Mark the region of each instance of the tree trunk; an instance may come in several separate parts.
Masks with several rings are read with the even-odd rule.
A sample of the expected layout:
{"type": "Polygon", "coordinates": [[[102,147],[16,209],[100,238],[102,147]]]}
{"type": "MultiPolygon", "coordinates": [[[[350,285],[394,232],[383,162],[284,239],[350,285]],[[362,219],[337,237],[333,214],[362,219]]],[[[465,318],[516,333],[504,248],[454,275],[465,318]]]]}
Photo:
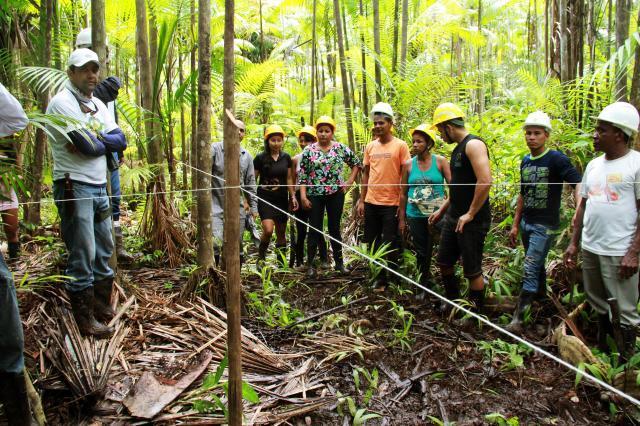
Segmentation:
{"type": "MultiPolygon", "coordinates": [[[[615,29],[616,43],[616,48],[618,49],[623,46],[626,40],[629,36],[629,30],[630,18],[631,4],[630,0],[616,0],[616,25],[615,29]]],[[[616,74],[615,89],[614,99],[621,101],[627,101],[627,73],[626,69],[619,69],[616,74]]]]}
{"type": "MultiPolygon", "coordinates": [[[[191,150],[190,163],[191,167],[196,168],[198,167],[197,152],[197,100],[195,95],[196,93],[196,82],[192,78],[191,89],[192,93],[191,110],[191,150]]],[[[195,6],[195,0],[190,0],[190,20],[191,40],[193,45],[190,54],[190,69],[192,76],[196,71],[196,49],[197,51],[195,20],[196,15],[195,6]]],[[[193,194],[197,194],[198,182],[198,175],[192,168],[191,173],[191,180],[192,186],[193,194]]],[[[192,205],[191,217],[194,222],[198,216],[197,202],[194,202],[192,205]]]]}
{"type": "Polygon", "coordinates": [[[152,107],[153,109],[153,95],[151,67],[149,53],[149,45],[146,10],[145,0],[136,0],[136,40],[139,68],[141,87],[141,98],[144,117],[145,132],[147,141],[147,149],[148,159],[150,164],[157,164],[159,156],[155,151],[154,142],[156,135],[154,131],[152,107]]]}
{"type": "Polygon", "coordinates": [[[312,28],[312,51],[311,84],[311,97],[309,122],[312,126],[314,122],[315,102],[315,96],[314,96],[316,88],[317,70],[316,72],[317,38],[316,32],[317,8],[317,0],[313,0],[312,28]]]}
{"type": "MultiPolygon", "coordinates": [[[[43,129],[37,128],[36,132],[34,153],[31,168],[31,172],[33,180],[33,185],[31,189],[31,196],[29,200],[31,203],[25,211],[25,222],[34,225],[41,225],[41,207],[43,171],[47,145],[47,137],[43,129]]],[[[42,0],[41,7],[44,23],[41,27],[42,37],[44,42],[43,49],[42,66],[47,67],[51,66],[51,50],[53,7],[53,0],[42,0]]],[[[41,112],[45,113],[49,100],[49,91],[44,91],[38,95],[41,112]]]]}
{"type": "Polygon", "coordinates": [[[103,79],[107,77],[107,63],[106,35],[105,18],[105,0],[92,0],[91,3],[91,36],[92,50],[97,54],[100,61],[101,69],[104,72],[101,72],[100,78],[103,79]]]}
{"type": "MultiPolygon", "coordinates": [[[[478,101],[477,110],[480,120],[480,127],[482,130],[482,117],[484,110],[484,83],[482,69],[482,48],[479,46],[477,49],[477,63],[478,81],[479,83],[477,91],[477,95],[478,101]]],[[[478,20],[477,24],[479,35],[482,38],[482,0],[478,0],[478,20]]]]}
{"type": "MultiPolygon", "coordinates": [[[[172,116],[171,111],[169,111],[166,118],[167,128],[168,134],[166,144],[166,156],[170,180],[170,190],[173,191],[177,188],[177,180],[174,154],[175,142],[175,123],[172,116]]],[[[166,67],[166,74],[165,78],[167,94],[172,93],[172,77],[173,71],[172,67],[173,61],[173,46],[168,55],[166,67]]]]}
{"type": "MultiPolygon", "coordinates": [[[[185,117],[184,102],[180,102],[180,126],[181,148],[182,177],[181,189],[186,190],[188,185],[187,180],[188,176],[187,165],[189,163],[186,139],[186,131],[185,126],[186,122],[185,117]]],[[[184,83],[184,66],[183,62],[184,60],[183,56],[179,51],[178,55],[179,79],[179,84],[181,87],[184,83]]]]}
{"type": "MultiPolygon", "coordinates": [[[[225,0],[224,64],[223,91],[224,118],[224,172],[227,185],[232,187],[225,193],[225,206],[224,221],[225,225],[224,240],[224,251],[226,264],[227,284],[228,351],[229,357],[229,386],[228,390],[229,426],[241,426],[243,421],[242,374],[241,327],[241,288],[239,240],[240,236],[240,203],[241,199],[239,161],[240,145],[238,129],[227,114],[234,111],[234,15],[235,7],[234,0],[225,0]]],[[[209,0],[200,0],[204,2],[209,0]]]]}
{"type": "MultiPolygon", "coordinates": [[[[368,101],[366,62],[365,39],[361,28],[360,30],[361,54],[361,64],[362,70],[361,74],[362,82],[362,110],[366,115],[369,112],[368,101]]],[[[359,9],[361,17],[366,18],[366,15],[363,6],[363,0],[359,0],[359,9]]]]}
{"type": "Polygon", "coordinates": [[[402,9],[402,28],[401,43],[400,66],[400,73],[403,77],[406,72],[407,47],[408,39],[409,7],[408,0],[403,0],[402,9]]]}
{"type": "Polygon", "coordinates": [[[400,4],[400,0],[394,0],[393,37],[393,41],[392,64],[392,72],[395,73],[397,69],[398,51],[398,42],[399,36],[398,32],[399,28],[399,20],[400,4]]]}
{"type": "MultiPolygon", "coordinates": [[[[631,91],[630,98],[630,102],[635,106],[638,111],[640,111],[640,46],[636,45],[634,67],[633,71],[631,91]]],[[[636,28],[640,31],[640,8],[638,11],[637,24],[636,28]]]]}
{"type": "MultiPolygon", "coordinates": [[[[207,188],[211,186],[211,179],[210,174],[212,162],[210,147],[211,133],[211,56],[210,29],[211,13],[210,0],[198,0],[198,52],[198,93],[197,130],[197,179],[199,188],[207,188]]],[[[204,269],[213,267],[212,211],[210,191],[197,191],[198,212],[197,221],[197,260],[200,267],[204,269]]]]}
{"type": "Polygon", "coordinates": [[[379,0],[373,0],[373,24],[374,40],[375,62],[375,80],[376,86],[375,90],[376,94],[376,102],[382,102],[381,94],[382,86],[381,66],[380,61],[381,57],[380,38],[380,30],[379,7],[379,0]]]}
{"type": "Polygon", "coordinates": [[[568,15],[568,0],[559,0],[559,16],[560,48],[560,78],[561,82],[565,82],[569,80],[569,57],[570,53],[569,50],[568,15]]]}

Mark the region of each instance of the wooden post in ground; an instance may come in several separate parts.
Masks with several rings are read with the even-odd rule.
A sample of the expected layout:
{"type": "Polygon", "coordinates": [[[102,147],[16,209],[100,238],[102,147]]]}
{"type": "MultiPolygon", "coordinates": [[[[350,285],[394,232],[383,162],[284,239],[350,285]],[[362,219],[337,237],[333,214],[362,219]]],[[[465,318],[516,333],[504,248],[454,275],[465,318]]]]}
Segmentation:
{"type": "Polygon", "coordinates": [[[239,164],[240,144],[238,127],[233,116],[234,98],[234,0],[225,0],[224,64],[223,93],[223,103],[226,113],[223,118],[224,124],[224,174],[227,188],[225,193],[224,212],[224,245],[223,250],[225,261],[227,277],[227,332],[229,367],[228,407],[229,411],[229,426],[241,426],[243,421],[242,398],[242,374],[240,305],[241,301],[240,294],[241,289],[239,244],[240,238],[240,179],[239,164]]]}

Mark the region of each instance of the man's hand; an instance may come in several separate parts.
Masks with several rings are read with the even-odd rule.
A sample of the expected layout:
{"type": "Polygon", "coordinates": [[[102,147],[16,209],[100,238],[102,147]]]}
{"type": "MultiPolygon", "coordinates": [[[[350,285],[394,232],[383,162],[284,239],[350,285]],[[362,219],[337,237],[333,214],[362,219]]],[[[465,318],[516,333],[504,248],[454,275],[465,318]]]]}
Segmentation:
{"type": "Polygon", "coordinates": [[[364,218],[364,203],[362,200],[358,202],[357,209],[357,216],[362,218],[363,216],[364,218]]]}
{"type": "Polygon", "coordinates": [[[474,217],[468,213],[467,213],[459,217],[456,227],[455,232],[460,233],[462,233],[465,225],[470,222],[474,219],[474,217]]]}
{"type": "Polygon", "coordinates": [[[346,182],[342,184],[341,188],[342,192],[346,194],[349,190],[353,183],[353,181],[346,181],[346,182]]]}
{"type": "Polygon", "coordinates": [[[622,259],[619,268],[618,272],[621,279],[627,279],[634,275],[638,270],[639,264],[638,257],[638,253],[634,251],[629,250],[622,259]]]}
{"type": "Polygon", "coordinates": [[[564,256],[564,263],[567,268],[571,270],[575,269],[577,265],[577,259],[578,249],[575,243],[570,243],[565,251],[564,256]]]}
{"type": "Polygon", "coordinates": [[[509,233],[509,240],[511,247],[516,247],[518,242],[519,227],[518,225],[514,223],[509,233]]]}
{"type": "Polygon", "coordinates": [[[74,144],[70,143],[66,143],[65,146],[66,150],[70,153],[75,154],[79,152],[77,148],[74,144]]]}
{"type": "Polygon", "coordinates": [[[307,197],[301,197],[301,201],[302,207],[303,208],[306,210],[310,210],[312,208],[312,204],[310,201],[307,197]]]}
{"type": "Polygon", "coordinates": [[[405,215],[400,214],[398,222],[398,227],[400,235],[404,238],[405,234],[406,236],[407,228],[406,222],[405,215]]]}

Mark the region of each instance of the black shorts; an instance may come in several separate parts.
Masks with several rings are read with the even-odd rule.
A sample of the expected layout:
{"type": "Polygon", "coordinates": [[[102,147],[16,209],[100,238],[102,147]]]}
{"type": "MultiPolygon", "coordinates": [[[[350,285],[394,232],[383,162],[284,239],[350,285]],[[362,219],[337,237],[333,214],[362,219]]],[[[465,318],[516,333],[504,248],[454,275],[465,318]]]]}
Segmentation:
{"type": "Polygon", "coordinates": [[[482,274],[482,264],[484,241],[490,226],[490,220],[484,220],[480,221],[474,220],[466,224],[463,229],[463,233],[456,233],[455,230],[458,219],[448,215],[444,217],[437,260],[438,266],[450,267],[454,266],[460,257],[462,258],[463,271],[465,277],[470,279],[482,274]]]}
{"type": "Polygon", "coordinates": [[[288,216],[283,212],[288,212],[289,206],[288,193],[285,191],[283,195],[281,192],[261,191],[258,188],[258,197],[262,199],[258,199],[258,212],[261,220],[272,220],[277,223],[287,223],[288,216]],[[278,209],[271,206],[275,205],[278,209]],[[263,198],[267,202],[262,201],[263,198]]]}

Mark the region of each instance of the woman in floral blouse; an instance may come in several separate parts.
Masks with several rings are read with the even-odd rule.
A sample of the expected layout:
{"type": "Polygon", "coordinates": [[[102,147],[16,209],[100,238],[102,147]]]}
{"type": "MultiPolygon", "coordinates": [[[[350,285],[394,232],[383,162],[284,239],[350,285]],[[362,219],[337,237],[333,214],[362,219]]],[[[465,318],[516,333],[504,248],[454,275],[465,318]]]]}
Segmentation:
{"type": "MultiPolygon", "coordinates": [[[[302,207],[311,210],[310,217],[310,223],[311,227],[322,230],[325,208],[327,213],[329,233],[332,238],[331,243],[335,265],[335,269],[341,273],[347,273],[343,261],[341,244],[333,240],[341,241],[340,225],[344,202],[345,194],[353,183],[360,169],[361,162],[353,152],[346,146],[333,140],[335,129],[335,122],[331,117],[321,116],[315,124],[319,141],[310,145],[304,150],[300,163],[299,179],[302,207]],[[352,169],[346,183],[342,177],[343,168],[345,163],[352,169]]],[[[311,278],[315,277],[314,259],[321,236],[318,232],[311,230],[308,240],[308,258],[309,268],[306,275],[311,278]]]]}

